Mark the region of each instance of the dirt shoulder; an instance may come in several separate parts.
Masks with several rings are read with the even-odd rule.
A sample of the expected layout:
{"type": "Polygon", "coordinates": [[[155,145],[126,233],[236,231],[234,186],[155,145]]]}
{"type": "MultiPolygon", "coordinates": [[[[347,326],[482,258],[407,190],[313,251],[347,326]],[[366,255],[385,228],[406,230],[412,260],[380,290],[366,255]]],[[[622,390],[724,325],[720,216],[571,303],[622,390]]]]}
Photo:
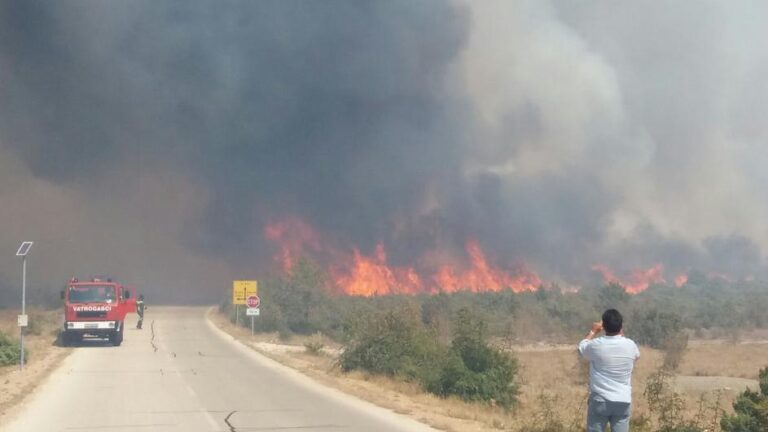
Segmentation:
{"type": "MultiPolygon", "coordinates": [[[[71,348],[57,347],[55,343],[61,317],[61,312],[32,309],[28,311],[31,320],[36,320],[35,327],[32,332],[28,332],[25,337],[25,345],[27,349],[27,361],[23,374],[19,369],[19,365],[13,365],[0,367],[0,425],[20,408],[25,398],[30,395],[71,352],[71,348]]],[[[16,325],[17,310],[2,309],[0,313],[0,331],[18,341],[18,329],[16,325]]]]}

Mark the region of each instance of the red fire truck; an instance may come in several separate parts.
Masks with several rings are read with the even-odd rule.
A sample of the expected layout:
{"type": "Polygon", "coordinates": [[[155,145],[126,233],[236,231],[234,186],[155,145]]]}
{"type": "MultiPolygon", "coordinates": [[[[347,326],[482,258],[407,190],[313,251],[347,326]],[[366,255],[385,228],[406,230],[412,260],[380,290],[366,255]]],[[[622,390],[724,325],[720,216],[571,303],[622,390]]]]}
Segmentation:
{"type": "Polygon", "coordinates": [[[73,278],[66,286],[65,290],[61,292],[61,296],[64,301],[64,324],[61,335],[61,340],[64,345],[70,345],[78,343],[86,336],[107,337],[113,345],[118,346],[123,342],[125,316],[129,313],[136,311],[135,291],[109,278],[93,278],[88,281],[83,281],[73,278]]]}

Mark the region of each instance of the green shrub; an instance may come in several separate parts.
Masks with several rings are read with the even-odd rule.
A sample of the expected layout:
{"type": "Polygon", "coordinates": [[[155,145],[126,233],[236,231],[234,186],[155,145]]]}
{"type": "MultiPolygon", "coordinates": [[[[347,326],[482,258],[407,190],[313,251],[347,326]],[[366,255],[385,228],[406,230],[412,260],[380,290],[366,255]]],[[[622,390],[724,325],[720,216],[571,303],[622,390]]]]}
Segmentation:
{"type": "Polygon", "coordinates": [[[420,313],[411,308],[401,308],[396,311],[380,312],[368,317],[361,316],[347,325],[347,342],[339,361],[342,370],[348,371],[356,369],[418,382],[428,391],[444,397],[454,395],[466,401],[482,401],[508,408],[515,404],[518,387],[516,379],[518,368],[516,358],[491,346],[486,341],[486,325],[484,321],[473,316],[465,308],[459,311],[455,324],[455,333],[450,347],[441,345],[434,331],[425,329],[421,322],[420,313]]]}
{"type": "Polygon", "coordinates": [[[724,416],[721,421],[721,427],[724,432],[764,432],[768,430],[768,367],[761,370],[759,374],[760,382],[760,393],[746,389],[736,400],[733,405],[734,409],[734,414],[724,416]]]}
{"type": "MultiPolygon", "coordinates": [[[[17,364],[20,362],[20,347],[18,342],[11,340],[8,336],[1,332],[0,333],[0,366],[5,366],[17,364]]],[[[27,351],[25,349],[25,362],[28,361],[27,351]]]]}
{"type": "Polygon", "coordinates": [[[672,340],[679,337],[682,331],[681,318],[674,313],[661,311],[654,308],[640,311],[636,313],[631,322],[631,326],[630,337],[638,343],[655,348],[663,348],[672,340]]]}
{"type": "Polygon", "coordinates": [[[518,387],[516,379],[518,368],[517,360],[507,353],[490,346],[486,339],[486,325],[484,321],[471,315],[467,309],[461,309],[457,316],[455,335],[448,354],[440,364],[440,370],[435,379],[427,382],[427,390],[442,396],[455,395],[466,401],[486,401],[508,408],[515,404],[518,387]]]}
{"type": "Polygon", "coordinates": [[[387,311],[367,318],[359,319],[349,323],[347,330],[347,344],[340,358],[340,367],[345,371],[357,369],[389,376],[399,376],[409,380],[423,381],[429,370],[441,356],[443,351],[437,342],[436,337],[422,328],[415,314],[408,312],[387,311]]]}

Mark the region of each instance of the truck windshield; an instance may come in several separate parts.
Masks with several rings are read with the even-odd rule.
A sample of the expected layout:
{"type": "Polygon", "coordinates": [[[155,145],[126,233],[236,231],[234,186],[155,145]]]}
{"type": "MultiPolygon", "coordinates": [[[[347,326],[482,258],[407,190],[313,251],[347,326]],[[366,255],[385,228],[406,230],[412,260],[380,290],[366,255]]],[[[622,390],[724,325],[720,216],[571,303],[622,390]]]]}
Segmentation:
{"type": "Polygon", "coordinates": [[[115,301],[115,287],[107,285],[102,286],[98,285],[86,285],[78,286],[74,285],[69,287],[69,293],[68,297],[70,303],[111,303],[115,301]]]}

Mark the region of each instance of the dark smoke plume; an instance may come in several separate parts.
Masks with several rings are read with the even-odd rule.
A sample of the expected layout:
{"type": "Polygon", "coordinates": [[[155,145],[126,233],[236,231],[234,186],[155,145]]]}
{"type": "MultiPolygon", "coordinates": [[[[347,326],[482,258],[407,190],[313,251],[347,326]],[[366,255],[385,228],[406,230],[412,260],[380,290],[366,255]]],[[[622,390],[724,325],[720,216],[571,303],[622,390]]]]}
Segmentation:
{"type": "MultiPolygon", "coordinates": [[[[638,9],[630,4],[574,8],[569,3],[404,1],[277,1],[2,2],[0,15],[0,249],[11,251],[20,240],[36,239],[34,283],[54,287],[70,276],[109,272],[137,284],[162,301],[197,302],[215,300],[233,277],[256,277],[272,265],[273,245],[264,239],[264,225],[293,214],[345,247],[370,252],[378,242],[386,243],[392,263],[412,263],[426,251],[440,247],[461,251],[468,238],[476,238],[501,263],[525,262],[544,277],[580,283],[598,261],[628,270],[661,262],[672,271],[702,268],[741,275],[762,274],[768,233],[763,226],[765,178],[754,154],[768,135],[758,113],[768,99],[752,96],[768,65],[763,47],[739,56],[732,51],[762,27],[753,14],[735,7],[721,23],[717,4],[700,3],[694,13],[679,5],[638,9]]],[[[16,291],[17,263],[10,258],[0,263],[0,282],[4,292],[16,291]]]]}

